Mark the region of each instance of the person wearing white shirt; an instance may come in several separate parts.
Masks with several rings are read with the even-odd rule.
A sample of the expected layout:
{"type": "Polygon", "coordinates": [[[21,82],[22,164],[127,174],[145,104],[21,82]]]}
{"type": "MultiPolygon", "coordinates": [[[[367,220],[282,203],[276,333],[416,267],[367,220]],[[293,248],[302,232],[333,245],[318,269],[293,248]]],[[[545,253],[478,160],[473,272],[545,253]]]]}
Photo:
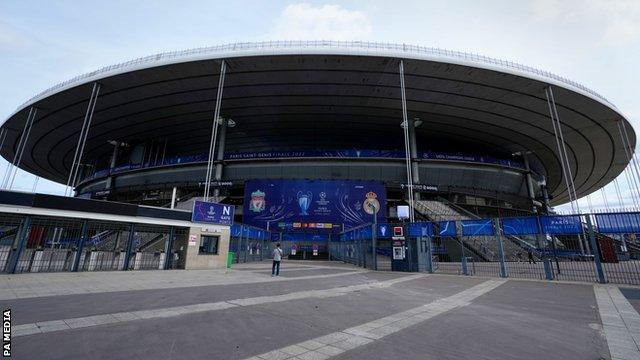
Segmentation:
{"type": "Polygon", "coordinates": [[[282,249],[280,247],[280,243],[277,243],[275,248],[272,253],[273,260],[272,269],[272,276],[279,276],[280,267],[280,263],[282,259],[283,253],[282,249]]]}

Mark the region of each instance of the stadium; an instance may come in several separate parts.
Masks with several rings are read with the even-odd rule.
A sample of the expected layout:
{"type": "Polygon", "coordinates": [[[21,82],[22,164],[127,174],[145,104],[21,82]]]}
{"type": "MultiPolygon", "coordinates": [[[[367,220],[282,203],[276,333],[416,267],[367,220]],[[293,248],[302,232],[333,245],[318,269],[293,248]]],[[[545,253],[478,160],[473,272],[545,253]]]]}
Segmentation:
{"type": "Polygon", "coordinates": [[[387,211],[406,199],[405,140],[403,136],[403,109],[399,63],[403,61],[410,150],[414,184],[423,184],[422,199],[443,198],[481,213],[496,213],[501,210],[527,212],[544,205],[543,191],[546,186],[551,206],[569,201],[545,90],[552,87],[577,197],[596,191],[620,174],[627,164],[616,125],[623,121],[635,146],[635,132],[620,111],[599,94],[566,79],[518,64],[468,54],[416,46],[369,43],[307,42],[272,42],[237,44],[160,54],[101,69],[50,88],[20,106],[1,126],[7,132],[1,155],[10,162],[18,160],[21,169],[62,184],[68,184],[74,161],[80,167],[72,185],[78,197],[163,206],[171,201],[174,186],[181,201],[203,195],[217,94],[221,95],[214,179],[220,187],[215,191],[221,201],[242,206],[245,200],[245,181],[255,179],[364,180],[381,182],[387,194],[387,211]],[[74,158],[81,134],[87,137],[80,160],[74,158]],[[87,116],[91,115],[87,133],[82,133],[87,116]],[[226,65],[224,80],[220,81],[222,60],[226,65]],[[36,113],[29,127],[26,121],[34,108],[36,113]],[[527,174],[533,179],[528,190],[527,174]]]}
{"type": "MultiPolygon", "coordinates": [[[[629,163],[626,150],[635,148],[635,134],[630,123],[616,107],[596,92],[560,76],[511,62],[460,52],[399,44],[319,41],[287,42],[241,43],[158,54],[99,69],[52,87],[23,104],[2,124],[2,156],[16,166],[35,175],[69,186],[76,198],[191,210],[195,201],[204,199],[235,206],[235,222],[278,232],[281,240],[327,240],[327,236],[373,222],[399,222],[398,205],[410,205],[410,221],[437,221],[548,214],[552,206],[588,195],[615,179],[629,163]]],[[[477,260],[497,260],[498,249],[484,241],[466,246],[477,260]]],[[[537,242],[535,238],[527,243],[516,240],[504,250],[510,259],[537,242]]],[[[583,238],[576,240],[582,254],[589,253],[589,246],[583,238]]],[[[10,172],[3,183],[9,189],[13,181],[10,172]]]]}

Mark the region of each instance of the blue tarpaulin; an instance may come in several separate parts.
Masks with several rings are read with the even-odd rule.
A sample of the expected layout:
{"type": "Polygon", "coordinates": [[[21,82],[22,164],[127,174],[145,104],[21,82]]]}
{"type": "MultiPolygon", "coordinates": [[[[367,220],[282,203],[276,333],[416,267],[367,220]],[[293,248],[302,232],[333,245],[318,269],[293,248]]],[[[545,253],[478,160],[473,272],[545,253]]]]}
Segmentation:
{"type": "Polygon", "coordinates": [[[447,237],[448,236],[456,236],[456,226],[455,221],[443,221],[439,222],[439,235],[447,237]]]}
{"type": "Polygon", "coordinates": [[[492,219],[480,219],[476,220],[461,220],[462,232],[462,236],[487,236],[494,235],[494,230],[493,223],[492,219]]]}
{"type": "Polygon", "coordinates": [[[547,234],[578,234],[582,233],[582,226],[580,216],[576,215],[570,215],[566,216],[540,216],[540,224],[541,222],[543,232],[547,234]]]}
{"type": "Polygon", "coordinates": [[[413,236],[417,237],[426,236],[433,236],[433,226],[431,222],[418,222],[414,223],[409,223],[407,226],[407,236],[413,236]]]}
{"type": "Polygon", "coordinates": [[[613,213],[611,214],[596,214],[595,219],[599,232],[604,233],[640,233],[640,213],[613,213]]]}
{"type": "Polygon", "coordinates": [[[505,218],[501,220],[502,229],[505,235],[524,235],[539,234],[540,232],[539,223],[537,217],[520,217],[516,218],[505,218]]]}

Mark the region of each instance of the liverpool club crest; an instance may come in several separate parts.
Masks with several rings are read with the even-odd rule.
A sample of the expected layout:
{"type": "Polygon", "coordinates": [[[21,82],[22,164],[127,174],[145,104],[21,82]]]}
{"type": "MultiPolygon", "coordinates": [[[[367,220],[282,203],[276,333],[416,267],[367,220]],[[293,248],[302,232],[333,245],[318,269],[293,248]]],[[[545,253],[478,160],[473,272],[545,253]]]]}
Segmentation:
{"type": "Polygon", "coordinates": [[[265,210],[266,203],[265,202],[265,193],[259,190],[256,191],[251,193],[250,211],[257,212],[261,212],[265,210]]]}

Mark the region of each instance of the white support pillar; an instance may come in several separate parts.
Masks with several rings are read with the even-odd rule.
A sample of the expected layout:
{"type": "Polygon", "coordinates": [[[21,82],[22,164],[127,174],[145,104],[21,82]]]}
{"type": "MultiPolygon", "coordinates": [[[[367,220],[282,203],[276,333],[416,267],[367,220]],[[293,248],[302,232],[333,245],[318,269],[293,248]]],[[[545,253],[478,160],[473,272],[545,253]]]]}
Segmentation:
{"type": "Polygon", "coordinates": [[[223,59],[221,63],[217,93],[214,114],[211,139],[210,143],[205,183],[204,200],[208,202],[210,193],[210,184],[212,176],[216,141],[217,137],[223,91],[225,75],[226,73],[226,63],[223,59]]]}
{"type": "Polygon", "coordinates": [[[409,216],[409,220],[413,223],[415,218],[414,213],[415,212],[414,205],[413,178],[412,173],[410,144],[409,137],[409,124],[407,112],[406,95],[405,88],[404,69],[403,60],[400,60],[399,65],[400,84],[401,96],[403,119],[402,126],[404,134],[405,156],[405,162],[407,175],[406,177],[407,181],[408,199],[410,209],[409,216]]]}
{"type": "Polygon", "coordinates": [[[114,146],[114,147],[110,161],[109,168],[109,176],[107,180],[106,187],[104,187],[108,190],[112,188],[113,188],[114,176],[112,173],[112,169],[116,167],[117,159],[119,151],[119,146],[120,148],[121,144],[119,141],[109,141],[110,144],[114,146]]]}
{"type": "MultiPolygon", "coordinates": [[[[226,142],[226,134],[229,123],[229,121],[225,119],[221,119],[220,129],[218,135],[219,139],[218,142],[218,147],[216,156],[215,177],[214,175],[215,180],[219,182],[222,179],[224,154],[226,142]]],[[[217,200],[220,195],[220,188],[216,187],[214,190],[214,196],[217,200]]]]}
{"type": "Polygon", "coordinates": [[[530,166],[527,154],[530,152],[522,152],[522,156],[526,172],[525,177],[527,188],[527,192],[530,199],[533,212],[536,213],[537,209],[535,205],[535,192],[533,186],[533,179],[532,179],[530,166]]]}
{"type": "MultiPolygon", "coordinates": [[[[579,215],[580,211],[576,196],[575,189],[573,185],[573,180],[570,163],[568,159],[564,138],[562,130],[562,125],[559,118],[555,101],[551,87],[547,87],[545,91],[556,142],[558,151],[558,156],[561,163],[562,173],[562,177],[564,178],[571,205],[572,212],[579,215]]],[[[583,236],[579,234],[579,239],[578,241],[580,253],[585,255],[585,244],[583,244],[583,236]]]]}
{"type": "Polygon", "coordinates": [[[177,191],[177,187],[174,186],[172,192],[171,209],[173,209],[175,208],[176,200],[177,191]]]}
{"type": "Polygon", "coordinates": [[[90,97],[82,127],[78,138],[78,142],[75,151],[67,183],[67,188],[65,191],[65,195],[73,195],[74,188],[78,179],[78,174],[81,163],[85,145],[93,117],[94,112],[101,86],[99,83],[93,83],[92,92],[90,97]]]}
{"type": "Polygon", "coordinates": [[[14,157],[6,173],[1,187],[11,189],[20,165],[21,161],[33,124],[38,109],[34,107],[31,107],[28,114],[23,131],[21,135],[15,152],[14,157]]]}
{"type": "MultiPolygon", "coordinates": [[[[412,119],[414,120],[409,121],[409,138],[411,162],[412,184],[420,184],[419,171],[417,150],[416,131],[416,127],[421,124],[421,120],[417,119],[412,119]]],[[[420,200],[420,193],[414,193],[414,200],[420,200]]]]}

